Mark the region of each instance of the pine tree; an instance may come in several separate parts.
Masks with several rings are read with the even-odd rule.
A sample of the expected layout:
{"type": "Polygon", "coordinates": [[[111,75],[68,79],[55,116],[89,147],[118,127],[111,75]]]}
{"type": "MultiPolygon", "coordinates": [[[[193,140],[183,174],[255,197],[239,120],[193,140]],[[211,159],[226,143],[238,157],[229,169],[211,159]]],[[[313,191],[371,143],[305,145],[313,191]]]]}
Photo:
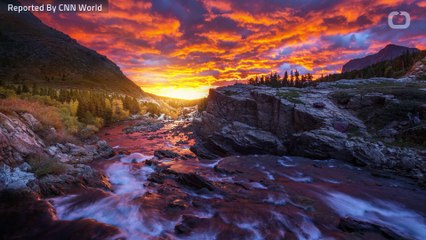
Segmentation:
{"type": "Polygon", "coordinates": [[[30,91],[29,87],[25,84],[24,84],[22,88],[22,93],[29,93],[30,91]]]}
{"type": "Polygon", "coordinates": [[[295,81],[299,81],[300,80],[299,77],[300,75],[298,71],[296,69],[295,74],[295,81]]]}
{"type": "Polygon", "coordinates": [[[288,86],[289,85],[288,82],[288,73],[289,72],[285,71],[283,79],[283,86],[288,86]]]}
{"type": "Polygon", "coordinates": [[[35,96],[35,95],[39,95],[39,94],[36,83],[33,83],[32,88],[32,95],[35,96]]]}
{"type": "Polygon", "coordinates": [[[22,88],[19,84],[19,86],[17,86],[15,91],[17,95],[20,95],[22,92],[22,88]]]}

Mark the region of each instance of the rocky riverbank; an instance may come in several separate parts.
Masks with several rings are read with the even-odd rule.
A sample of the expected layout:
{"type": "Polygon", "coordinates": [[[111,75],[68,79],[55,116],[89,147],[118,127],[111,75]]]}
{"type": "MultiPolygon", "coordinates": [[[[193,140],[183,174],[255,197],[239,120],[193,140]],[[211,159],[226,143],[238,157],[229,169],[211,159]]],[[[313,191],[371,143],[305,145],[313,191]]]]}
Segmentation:
{"type": "Polygon", "coordinates": [[[4,239],[59,239],[65,235],[71,238],[77,236],[76,229],[80,229],[78,236],[82,239],[102,239],[118,234],[117,228],[91,220],[58,221],[56,215],[54,207],[44,198],[66,194],[73,192],[80,192],[92,188],[98,188],[110,191],[111,185],[103,173],[86,165],[96,159],[107,158],[114,154],[113,149],[104,141],[99,141],[94,144],[79,144],[67,142],[49,144],[50,140],[60,138],[54,128],[46,129],[32,114],[26,113],[9,112],[11,113],[0,113],[0,213],[2,217],[0,231],[4,239]]]}
{"type": "Polygon", "coordinates": [[[293,88],[275,88],[245,85],[237,85],[210,90],[207,108],[194,123],[195,131],[198,137],[196,146],[191,149],[201,157],[214,158],[239,154],[264,153],[278,155],[293,155],[319,159],[337,159],[377,169],[393,171],[398,174],[412,177],[424,183],[426,174],[426,143],[425,138],[426,120],[425,107],[426,99],[425,82],[408,79],[386,79],[380,78],[364,80],[343,80],[332,83],[322,83],[315,87],[299,89],[293,88]]]}
{"type": "Polygon", "coordinates": [[[0,114],[1,163],[0,176],[0,232],[5,238],[62,239],[64,235],[74,239],[269,239],[424,239],[425,191],[409,179],[383,171],[387,169],[423,181],[424,168],[423,135],[419,133],[424,125],[424,116],[422,101],[422,88],[416,82],[383,79],[354,82],[342,81],[320,85],[316,88],[307,89],[254,87],[238,85],[212,90],[206,110],[195,121],[132,120],[115,123],[102,129],[93,139],[101,139],[90,144],[67,140],[51,141],[59,135],[54,129],[46,129],[30,114],[13,112],[0,114]],[[396,112],[394,106],[408,106],[402,112],[396,112]],[[410,94],[410,106],[404,97],[408,90],[410,94]],[[306,156],[311,158],[296,157],[288,155],[306,156]],[[401,93],[401,83],[406,89],[401,93]],[[392,110],[390,118],[385,117],[392,110]]]}
{"type": "MultiPolygon", "coordinates": [[[[164,126],[157,130],[147,128],[132,132],[125,131],[128,127],[140,125],[138,120],[119,122],[102,129],[97,135],[102,141],[92,145],[62,143],[49,145],[42,137],[39,151],[47,156],[55,149],[63,154],[48,161],[74,167],[81,166],[100,174],[98,180],[102,180],[108,186],[94,186],[80,173],[66,183],[74,188],[64,187],[64,183],[53,184],[62,191],[39,193],[32,186],[38,182],[68,176],[67,172],[54,171],[44,175],[38,175],[34,169],[16,170],[30,159],[22,152],[23,163],[16,161],[18,167],[6,165],[15,172],[25,172],[12,182],[22,182],[23,176],[31,176],[24,185],[17,186],[7,185],[0,193],[0,234],[6,238],[61,239],[66,236],[72,239],[257,239],[390,239],[424,239],[425,192],[406,178],[378,174],[337,160],[316,160],[298,157],[262,155],[232,156],[211,160],[199,159],[189,150],[195,143],[191,125],[188,121],[163,122],[164,126]],[[106,146],[103,141],[107,142],[117,154],[112,157],[107,156],[91,161],[87,156],[98,156],[106,146]],[[72,153],[81,152],[82,148],[98,150],[82,157],[70,157],[72,153]],[[393,194],[395,190],[400,191],[398,195],[393,194]]],[[[6,116],[23,129],[28,126],[18,113],[6,116]]],[[[26,128],[24,136],[31,136],[30,129],[26,128]]]]}
{"type": "Polygon", "coordinates": [[[85,144],[78,145],[70,142],[47,144],[48,140],[57,138],[57,133],[55,129],[45,129],[40,122],[29,113],[18,113],[14,112],[8,114],[0,113],[0,158],[0,188],[5,189],[18,189],[26,188],[44,196],[56,195],[65,193],[71,191],[75,188],[88,187],[101,187],[107,189],[110,187],[108,182],[103,175],[85,164],[99,158],[106,158],[113,155],[113,149],[104,141],[99,141],[93,145],[85,144]],[[43,136],[37,133],[43,131],[43,136]]]}
{"type": "Polygon", "coordinates": [[[167,123],[157,131],[150,130],[127,133],[125,129],[133,122],[122,122],[101,130],[98,136],[108,142],[119,154],[109,159],[97,161],[97,169],[102,169],[112,184],[112,192],[93,189],[51,199],[60,220],[94,219],[99,222],[119,228],[121,237],[129,239],[350,239],[424,239],[424,233],[425,191],[418,188],[413,182],[401,177],[378,175],[367,170],[336,160],[315,160],[297,157],[263,155],[231,156],[214,160],[197,159],[188,148],[194,144],[190,125],[185,120],[167,123]],[[395,195],[396,190],[401,194],[395,195]]]}

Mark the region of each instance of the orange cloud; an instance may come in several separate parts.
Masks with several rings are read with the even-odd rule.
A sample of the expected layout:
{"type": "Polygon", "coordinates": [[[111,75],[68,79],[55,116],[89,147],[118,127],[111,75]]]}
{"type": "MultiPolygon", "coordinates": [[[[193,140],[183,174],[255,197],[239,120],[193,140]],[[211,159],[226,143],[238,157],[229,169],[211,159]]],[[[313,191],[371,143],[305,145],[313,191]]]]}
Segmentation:
{"type": "Polygon", "coordinates": [[[208,88],[235,82],[236,79],[245,79],[255,75],[276,71],[282,72],[291,68],[310,72],[317,75],[338,72],[346,61],[378,50],[389,43],[393,43],[422,48],[426,47],[425,32],[416,27],[426,25],[426,5],[418,1],[387,0],[371,1],[309,1],[305,3],[296,0],[288,1],[232,0],[143,1],[118,0],[110,3],[108,13],[97,14],[81,13],[48,14],[44,13],[35,13],[43,22],[68,34],[84,45],[94,49],[110,58],[119,65],[126,75],[147,91],[164,96],[191,98],[198,98],[207,94],[208,88]],[[404,32],[395,32],[387,27],[386,19],[389,10],[400,9],[409,11],[412,16],[412,27],[404,32]]]}

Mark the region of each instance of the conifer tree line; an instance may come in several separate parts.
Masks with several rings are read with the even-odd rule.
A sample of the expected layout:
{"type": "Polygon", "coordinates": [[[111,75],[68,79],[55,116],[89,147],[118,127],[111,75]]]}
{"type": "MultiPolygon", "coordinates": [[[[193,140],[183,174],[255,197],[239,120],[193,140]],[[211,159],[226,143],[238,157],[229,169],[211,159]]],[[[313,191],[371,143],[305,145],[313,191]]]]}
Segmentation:
{"type": "MultiPolygon", "coordinates": [[[[257,76],[254,78],[249,79],[248,83],[252,85],[264,85],[274,87],[305,87],[315,85],[316,82],[331,82],[343,79],[364,79],[378,77],[399,78],[405,76],[416,62],[426,57],[426,50],[418,52],[406,52],[402,55],[391,60],[384,61],[374,64],[362,69],[343,73],[335,73],[326,75],[322,75],[314,81],[312,74],[309,73],[301,75],[297,70],[289,72],[285,71],[283,77],[276,73],[271,73],[267,75],[257,76]]],[[[426,76],[422,77],[426,80],[426,76]]]]}
{"type": "Polygon", "coordinates": [[[420,60],[426,56],[426,51],[415,52],[411,52],[407,51],[407,52],[400,56],[393,59],[380,62],[359,70],[354,70],[349,72],[341,73],[336,73],[322,76],[316,80],[322,82],[329,82],[336,81],[342,79],[350,79],[380,77],[394,78],[398,78],[403,76],[410,70],[414,63],[420,60]]]}
{"type": "Polygon", "coordinates": [[[250,78],[248,82],[251,85],[264,85],[277,88],[280,87],[295,87],[300,88],[310,86],[313,84],[313,77],[311,73],[301,74],[296,70],[295,71],[291,70],[289,74],[286,70],[282,78],[277,72],[272,72],[268,75],[257,76],[254,78],[250,78]]]}
{"type": "MultiPolygon", "coordinates": [[[[136,98],[125,95],[113,94],[108,94],[96,91],[72,89],[56,89],[49,87],[42,87],[40,88],[34,83],[31,88],[24,84],[25,85],[9,85],[5,87],[14,91],[18,95],[25,96],[25,95],[46,97],[50,100],[54,100],[64,104],[68,104],[72,115],[77,117],[80,122],[87,124],[104,125],[102,124],[98,124],[99,121],[106,123],[127,118],[130,114],[138,114],[144,106],[144,103],[140,104],[136,98]]],[[[148,108],[153,108],[152,106],[148,106],[148,108]]]]}

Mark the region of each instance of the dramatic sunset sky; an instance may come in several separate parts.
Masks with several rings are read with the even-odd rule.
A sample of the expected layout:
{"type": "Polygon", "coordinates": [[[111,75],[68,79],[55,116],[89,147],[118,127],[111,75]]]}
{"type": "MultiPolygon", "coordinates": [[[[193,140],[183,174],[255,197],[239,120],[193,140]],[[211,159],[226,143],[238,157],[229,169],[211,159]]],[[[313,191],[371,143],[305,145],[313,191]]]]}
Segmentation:
{"type": "Polygon", "coordinates": [[[118,64],[127,76],[138,84],[146,91],[159,95],[184,98],[198,98],[206,95],[209,88],[234,83],[236,79],[244,79],[251,75],[277,71],[281,73],[285,70],[296,69],[303,73],[310,72],[315,74],[340,72],[342,65],[352,58],[361,57],[379,50],[390,43],[426,49],[426,1],[390,0],[361,1],[357,0],[263,0],[154,0],[150,1],[132,0],[110,0],[109,13],[70,13],[58,14],[40,13],[36,14],[45,23],[68,34],[80,43],[105,55],[118,64]],[[387,15],[394,10],[408,11],[411,16],[411,26],[405,30],[392,30],[387,24],[387,15]]]}

